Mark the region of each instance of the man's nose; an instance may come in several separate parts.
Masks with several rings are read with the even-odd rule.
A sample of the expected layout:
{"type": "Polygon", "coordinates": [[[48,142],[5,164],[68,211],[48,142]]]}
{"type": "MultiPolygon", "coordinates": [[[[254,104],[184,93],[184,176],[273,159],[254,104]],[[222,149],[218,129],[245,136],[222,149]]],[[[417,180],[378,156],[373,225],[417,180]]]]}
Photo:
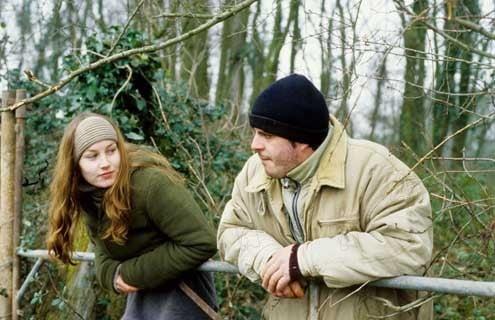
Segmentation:
{"type": "Polygon", "coordinates": [[[251,144],[251,148],[253,151],[257,151],[262,149],[263,147],[262,141],[257,133],[255,133],[252,140],[251,144]]]}

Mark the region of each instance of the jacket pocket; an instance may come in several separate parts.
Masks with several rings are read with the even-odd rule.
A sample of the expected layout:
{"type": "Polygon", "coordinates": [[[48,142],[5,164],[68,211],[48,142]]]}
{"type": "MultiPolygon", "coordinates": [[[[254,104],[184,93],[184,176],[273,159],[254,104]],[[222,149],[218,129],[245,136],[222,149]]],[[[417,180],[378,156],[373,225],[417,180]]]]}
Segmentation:
{"type": "Polygon", "coordinates": [[[338,235],[345,234],[352,231],[360,231],[359,218],[357,217],[351,217],[347,218],[327,219],[317,219],[317,229],[315,234],[316,238],[321,237],[332,237],[338,235]]]}

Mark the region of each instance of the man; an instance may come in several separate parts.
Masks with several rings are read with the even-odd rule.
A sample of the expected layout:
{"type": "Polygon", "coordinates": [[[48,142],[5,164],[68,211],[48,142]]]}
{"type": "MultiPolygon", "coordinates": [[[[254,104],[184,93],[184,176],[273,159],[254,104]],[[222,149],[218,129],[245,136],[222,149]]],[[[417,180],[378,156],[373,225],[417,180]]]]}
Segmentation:
{"type": "Polygon", "coordinates": [[[226,206],[218,229],[218,246],[223,259],[238,266],[241,273],[252,281],[259,281],[271,295],[263,311],[264,319],[327,319],[336,320],[380,318],[385,316],[389,319],[431,319],[431,306],[419,308],[402,307],[420,298],[417,292],[364,286],[368,282],[381,278],[408,274],[421,275],[426,271],[432,255],[432,230],[431,211],[428,194],[420,179],[384,147],[368,141],[351,139],[347,136],[341,123],[329,114],[324,98],[311,82],[301,75],[291,75],[273,83],[258,96],[249,115],[250,125],[255,129],[251,147],[256,154],[250,157],[236,179],[231,199],[226,206]]]}

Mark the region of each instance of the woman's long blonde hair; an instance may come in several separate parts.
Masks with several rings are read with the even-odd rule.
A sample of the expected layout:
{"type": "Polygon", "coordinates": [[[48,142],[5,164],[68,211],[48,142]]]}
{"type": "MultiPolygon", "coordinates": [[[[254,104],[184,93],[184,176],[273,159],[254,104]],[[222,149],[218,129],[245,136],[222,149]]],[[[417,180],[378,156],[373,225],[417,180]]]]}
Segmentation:
{"type": "Polygon", "coordinates": [[[120,244],[125,243],[130,223],[131,196],[130,173],[131,167],[139,167],[149,165],[148,161],[144,162],[130,161],[134,153],[144,153],[148,159],[153,159],[153,164],[164,169],[168,176],[177,182],[183,181],[180,177],[172,168],[165,158],[144,148],[126,143],[118,127],[106,117],[93,113],[86,112],[78,115],[69,123],[65,130],[59,147],[56,164],[54,168],[53,177],[50,187],[49,230],[47,240],[47,246],[49,254],[65,263],[74,264],[72,257],[74,241],[74,234],[80,219],[81,211],[81,194],[79,189],[83,179],[78,164],[78,159],[74,159],[74,134],[77,127],[82,120],[92,116],[102,117],[112,124],[117,134],[117,147],[120,153],[120,166],[114,184],[105,191],[103,203],[105,213],[110,222],[109,227],[101,234],[102,239],[109,239],[120,244]]]}
{"type": "Polygon", "coordinates": [[[130,214],[131,206],[131,168],[155,166],[160,168],[175,183],[184,183],[183,179],[172,167],[166,158],[146,148],[126,143],[118,127],[108,118],[99,114],[88,112],[84,112],[75,117],[68,125],[64,132],[59,148],[50,189],[49,228],[47,243],[48,250],[51,255],[65,263],[73,264],[72,255],[74,248],[74,236],[81,214],[81,201],[80,184],[84,181],[79,168],[78,159],[74,159],[74,134],[77,127],[84,119],[95,116],[104,118],[113,126],[117,135],[117,147],[120,153],[120,167],[114,184],[106,190],[103,199],[105,214],[110,221],[109,227],[100,235],[104,240],[109,238],[120,245],[125,243],[131,220],[130,214]]]}

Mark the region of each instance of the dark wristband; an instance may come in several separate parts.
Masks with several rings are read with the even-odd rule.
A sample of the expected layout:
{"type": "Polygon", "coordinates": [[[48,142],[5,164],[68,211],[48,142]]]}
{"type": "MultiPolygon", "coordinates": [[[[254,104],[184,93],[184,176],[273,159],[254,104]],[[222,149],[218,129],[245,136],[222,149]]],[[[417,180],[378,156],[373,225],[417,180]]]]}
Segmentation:
{"type": "Polygon", "coordinates": [[[301,244],[294,244],[291,249],[291,254],[289,258],[289,272],[290,280],[293,281],[301,279],[303,277],[301,273],[298,265],[298,261],[297,252],[300,245],[301,244]]]}

